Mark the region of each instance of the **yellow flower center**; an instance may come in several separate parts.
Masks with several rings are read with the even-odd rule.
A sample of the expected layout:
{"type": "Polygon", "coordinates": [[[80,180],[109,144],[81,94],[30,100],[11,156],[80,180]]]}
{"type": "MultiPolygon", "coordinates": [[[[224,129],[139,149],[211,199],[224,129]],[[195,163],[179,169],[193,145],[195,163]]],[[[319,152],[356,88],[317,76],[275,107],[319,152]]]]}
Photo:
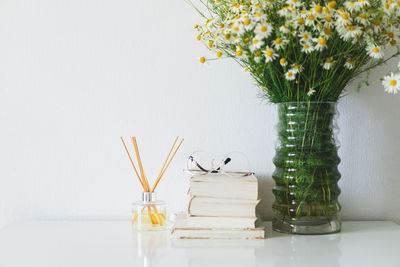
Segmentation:
{"type": "Polygon", "coordinates": [[[239,27],[235,27],[234,30],[234,31],[238,32],[240,30],[239,27]]]}
{"type": "Polygon", "coordinates": [[[243,54],[242,50],[237,50],[236,53],[237,56],[241,56],[243,54]]]}
{"type": "Polygon", "coordinates": [[[208,48],[212,48],[214,42],[213,41],[209,41],[208,46],[210,47],[208,48]]]}
{"type": "Polygon", "coordinates": [[[250,19],[245,19],[243,22],[243,24],[247,26],[251,23],[250,19]]]}
{"type": "Polygon", "coordinates": [[[359,17],[363,19],[367,19],[367,15],[365,14],[361,14],[359,17]]]}
{"type": "Polygon", "coordinates": [[[266,51],[267,58],[268,57],[272,57],[273,53],[273,51],[269,49],[266,51]]]}
{"type": "Polygon", "coordinates": [[[260,41],[258,39],[254,39],[253,42],[253,44],[256,44],[260,41]]]}
{"type": "Polygon", "coordinates": [[[349,31],[353,31],[357,28],[353,25],[349,25],[348,28],[349,31]]]}
{"type": "Polygon", "coordinates": [[[257,18],[261,17],[261,13],[257,13],[256,12],[255,17],[259,17],[257,18]]]}
{"type": "Polygon", "coordinates": [[[342,18],[346,20],[349,19],[349,14],[345,13],[344,13],[340,16],[342,16],[342,18]]]}
{"type": "Polygon", "coordinates": [[[245,44],[246,43],[250,42],[250,38],[248,37],[247,36],[244,40],[245,44]]]}
{"type": "Polygon", "coordinates": [[[293,76],[293,72],[288,72],[288,77],[292,77],[293,76]]]}
{"type": "Polygon", "coordinates": [[[256,4],[255,7],[257,8],[261,8],[261,5],[260,4],[256,4]]]}
{"type": "Polygon", "coordinates": [[[353,7],[354,7],[355,3],[354,5],[354,2],[350,2],[349,5],[353,7]]]}
{"type": "Polygon", "coordinates": [[[227,40],[231,38],[231,34],[230,33],[226,33],[224,37],[226,40],[227,40]]]}
{"type": "Polygon", "coordinates": [[[332,30],[330,29],[332,28],[324,28],[324,30],[323,30],[326,35],[330,35],[332,30]]]}
{"type": "Polygon", "coordinates": [[[299,25],[304,25],[305,21],[303,18],[298,18],[298,21],[297,21],[299,25]]]}
{"type": "Polygon", "coordinates": [[[394,46],[397,44],[397,41],[394,39],[393,38],[390,42],[391,45],[394,46]]]}
{"type": "Polygon", "coordinates": [[[220,58],[222,56],[222,52],[220,51],[217,52],[217,57],[220,58]]]}
{"type": "Polygon", "coordinates": [[[305,46],[304,44],[304,49],[308,50],[310,47],[310,46],[306,44],[305,46]]]}
{"type": "Polygon", "coordinates": [[[331,3],[330,1],[328,5],[329,7],[330,8],[335,9],[337,6],[337,2],[335,1],[331,1],[331,3]]]}
{"type": "Polygon", "coordinates": [[[391,32],[386,33],[388,34],[389,38],[394,38],[394,34],[395,33],[391,32]]]}
{"type": "Polygon", "coordinates": [[[325,63],[332,63],[333,62],[333,58],[330,58],[326,59],[325,63]]]}
{"type": "Polygon", "coordinates": [[[280,38],[276,38],[275,43],[277,44],[281,44],[283,40],[280,38]]]}
{"type": "Polygon", "coordinates": [[[392,86],[396,86],[397,85],[397,81],[396,80],[392,80],[388,83],[392,86]]]}
{"type": "Polygon", "coordinates": [[[302,35],[303,39],[308,40],[309,37],[308,34],[304,33],[302,35]]]}
{"type": "Polygon", "coordinates": [[[377,47],[374,47],[372,50],[372,52],[377,53],[381,52],[379,51],[381,50],[377,47]]]}
{"type": "Polygon", "coordinates": [[[319,38],[318,43],[321,45],[326,45],[326,39],[324,37],[320,37],[322,38],[319,38]]]}
{"type": "Polygon", "coordinates": [[[307,17],[307,18],[309,21],[313,21],[315,19],[314,14],[313,16],[312,14],[307,17]]]}
{"type": "Polygon", "coordinates": [[[205,57],[200,57],[200,63],[203,63],[201,64],[205,63],[206,60],[205,57]]]}
{"type": "Polygon", "coordinates": [[[321,5],[315,5],[315,11],[318,13],[322,13],[323,8],[322,7],[321,5]]]}
{"type": "Polygon", "coordinates": [[[281,64],[285,64],[287,62],[285,58],[281,58],[280,61],[281,64]]]}
{"type": "Polygon", "coordinates": [[[296,69],[296,70],[300,68],[300,65],[296,65],[292,68],[296,69]]]}
{"type": "Polygon", "coordinates": [[[257,51],[253,54],[257,57],[261,56],[260,55],[260,51],[257,51]]]}
{"type": "Polygon", "coordinates": [[[330,16],[326,16],[325,19],[326,22],[332,22],[332,18],[330,16]]]}
{"type": "Polygon", "coordinates": [[[260,27],[260,29],[262,32],[266,32],[267,30],[267,26],[264,25],[260,27]]]}
{"type": "Polygon", "coordinates": [[[195,38],[199,41],[201,40],[201,35],[199,35],[195,38]]]}
{"type": "Polygon", "coordinates": [[[352,62],[352,61],[348,59],[347,61],[346,59],[346,63],[347,63],[351,64],[352,62]]]}
{"type": "Polygon", "coordinates": [[[330,13],[330,12],[329,8],[324,8],[324,12],[328,14],[330,13]]]}
{"type": "Polygon", "coordinates": [[[375,25],[378,26],[381,24],[381,21],[378,19],[377,18],[374,22],[375,25]]]}

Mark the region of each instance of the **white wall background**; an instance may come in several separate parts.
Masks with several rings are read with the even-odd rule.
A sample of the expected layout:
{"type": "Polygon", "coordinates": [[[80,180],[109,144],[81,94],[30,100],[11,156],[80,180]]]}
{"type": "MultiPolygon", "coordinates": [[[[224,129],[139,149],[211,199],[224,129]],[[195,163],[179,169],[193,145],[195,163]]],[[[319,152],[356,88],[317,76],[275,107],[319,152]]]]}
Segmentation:
{"type": "MultiPolygon", "coordinates": [[[[156,175],[175,134],[185,137],[185,142],[159,187],[159,197],[168,201],[169,210],[173,212],[184,209],[188,182],[183,170],[186,156],[192,151],[200,149],[213,152],[216,157],[232,150],[240,150],[247,154],[261,181],[263,201],[260,209],[265,219],[271,218],[272,186],[274,143],[275,107],[262,102],[257,96],[257,91],[247,74],[229,60],[213,63],[209,66],[199,65],[198,57],[207,53],[206,49],[195,40],[192,25],[201,21],[197,14],[182,0],[163,1],[115,0],[1,0],[0,6],[0,226],[29,219],[111,219],[130,218],[130,202],[139,198],[140,189],[120,142],[119,136],[137,135],[148,176],[156,175]]],[[[339,106],[341,116],[339,120],[342,162],[340,168],[342,174],[341,187],[342,218],[349,220],[393,220],[400,224],[399,136],[400,96],[387,95],[379,85],[348,97],[339,106]]],[[[373,77],[379,77],[387,70],[381,70],[373,77]]],[[[394,61],[387,69],[396,65],[394,61]]]]}

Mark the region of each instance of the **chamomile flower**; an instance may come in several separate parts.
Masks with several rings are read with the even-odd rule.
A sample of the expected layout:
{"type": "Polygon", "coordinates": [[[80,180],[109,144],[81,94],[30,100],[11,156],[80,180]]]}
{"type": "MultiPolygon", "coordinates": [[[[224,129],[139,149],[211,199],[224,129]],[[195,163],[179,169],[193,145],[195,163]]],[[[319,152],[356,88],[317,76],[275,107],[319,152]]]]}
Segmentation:
{"type": "Polygon", "coordinates": [[[312,14],[309,14],[305,20],[306,27],[307,26],[314,26],[316,22],[316,17],[315,15],[311,13],[312,14]]]}
{"type": "Polygon", "coordinates": [[[267,63],[272,61],[278,56],[275,52],[271,47],[267,46],[264,55],[265,53],[265,62],[267,63]]]}
{"type": "Polygon", "coordinates": [[[263,37],[261,36],[256,36],[252,39],[251,43],[250,47],[249,47],[252,52],[254,52],[254,51],[259,49],[263,46],[264,42],[262,41],[263,37]]]}
{"type": "Polygon", "coordinates": [[[390,93],[397,94],[400,90],[400,74],[395,74],[391,73],[390,75],[384,77],[382,84],[384,86],[385,92],[390,93]]]}
{"type": "Polygon", "coordinates": [[[295,73],[299,73],[303,71],[304,69],[304,67],[298,64],[293,64],[292,67],[291,71],[295,73]]]}
{"type": "Polygon", "coordinates": [[[346,41],[353,39],[355,39],[361,36],[362,32],[361,28],[360,28],[357,26],[356,26],[349,24],[349,25],[337,27],[337,29],[339,33],[341,38],[346,41]]]}
{"type": "Polygon", "coordinates": [[[327,59],[326,59],[324,63],[323,64],[323,69],[328,70],[330,70],[332,67],[335,61],[334,61],[332,57],[331,57],[327,59]]]}
{"type": "Polygon", "coordinates": [[[305,42],[309,42],[312,38],[311,32],[310,34],[308,31],[302,31],[304,32],[300,32],[298,36],[300,37],[300,42],[305,43],[305,42]]]}
{"type": "Polygon", "coordinates": [[[350,70],[354,68],[354,64],[352,60],[348,59],[347,59],[344,65],[344,67],[350,70]]]}
{"type": "Polygon", "coordinates": [[[278,50],[285,47],[287,44],[288,42],[289,41],[282,38],[279,37],[277,38],[273,41],[273,44],[274,48],[278,50]]]}
{"type": "Polygon", "coordinates": [[[311,11],[313,15],[314,14],[317,17],[322,17],[323,15],[323,6],[319,5],[320,4],[313,3],[311,7],[311,11]]]}
{"type": "Polygon", "coordinates": [[[367,14],[361,13],[363,14],[361,14],[356,17],[355,16],[355,21],[359,24],[364,25],[362,26],[367,26],[369,22],[368,23],[368,18],[367,14]]]}
{"type": "Polygon", "coordinates": [[[296,77],[296,73],[295,73],[291,70],[289,70],[289,71],[285,73],[285,78],[289,81],[294,80],[296,77]]]}
{"type": "Polygon", "coordinates": [[[384,55],[382,51],[381,47],[373,44],[370,44],[366,49],[369,56],[375,59],[379,59],[383,58],[384,55]]]}
{"type": "Polygon", "coordinates": [[[310,88],[307,93],[308,96],[314,95],[313,94],[317,91],[312,88],[310,88]]]}
{"type": "Polygon", "coordinates": [[[281,66],[284,67],[288,65],[286,64],[288,64],[286,59],[285,58],[281,58],[279,61],[281,66]]]}
{"type": "Polygon", "coordinates": [[[332,28],[328,27],[326,27],[322,29],[321,34],[326,40],[329,39],[332,33],[332,28]]]}
{"type": "Polygon", "coordinates": [[[340,11],[342,12],[337,12],[336,19],[336,24],[339,26],[345,26],[349,24],[351,24],[351,18],[350,14],[344,11],[340,11]]]}
{"type": "Polygon", "coordinates": [[[325,27],[333,28],[332,27],[334,26],[334,22],[333,18],[329,15],[327,15],[323,18],[324,26],[325,27]]]}
{"type": "Polygon", "coordinates": [[[308,54],[314,51],[314,48],[310,42],[307,42],[303,43],[303,45],[301,51],[305,53],[306,54],[308,54]]]}
{"type": "Polygon", "coordinates": [[[359,1],[355,2],[355,4],[358,8],[362,9],[371,5],[370,4],[367,0],[357,0],[359,1]]]}
{"type": "Polygon", "coordinates": [[[314,43],[315,41],[316,43],[315,49],[318,51],[321,51],[325,49],[327,46],[327,39],[325,37],[321,37],[317,39],[317,38],[314,39],[314,43]]]}
{"type": "Polygon", "coordinates": [[[270,35],[273,29],[271,25],[267,23],[265,23],[257,26],[254,31],[256,35],[262,38],[268,38],[270,35]]]}
{"type": "Polygon", "coordinates": [[[354,2],[352,1],[348,1],[344,3],[345,8],[351,13],[358,11],[360,8],[361,7],[354,2]]]}
{"type": "Polygon", "coordinates": [[[279,30],[281,33],[288,33],[289,31],[288,27],[285,25],[284,25],[280,27],[279,30]]]}

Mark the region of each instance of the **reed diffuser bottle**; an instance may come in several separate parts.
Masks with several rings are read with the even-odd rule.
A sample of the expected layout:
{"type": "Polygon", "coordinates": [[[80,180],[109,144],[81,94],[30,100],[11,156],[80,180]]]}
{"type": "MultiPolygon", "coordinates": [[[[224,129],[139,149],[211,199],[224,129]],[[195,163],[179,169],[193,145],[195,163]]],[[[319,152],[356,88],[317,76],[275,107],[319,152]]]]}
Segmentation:
{"type": "Polygon", "coordinates": [[[166,205],[164,201],[158,200],[156,198],[156,192],[142,192],[142,201],[132,202],[132,223],[134,230],[142,231],[155,230],[166,230],[166,205]]]}
{"type": "Polygon", "coordinates": [[[149,231],[166,230],[166,205],[164,201],[157,200],[155,190],[160,181],[182,143],[184,139],[183,138],[175,149],[175,146],[179,137],[176,137],[172,146],[165,160],[153,186],[154,187],[150,187],[149,182],[144,172],[144,169],[142,164],[136,139],[135,137],[131,137],[131,141],[132,141],[139,168],[139,173],[136,167],[124,141],[121,136],[121,140],[135,173],[144,191],[142,194],[142,200],[132,203],[132,225],[134,230],[139,231],[149,231]]]}

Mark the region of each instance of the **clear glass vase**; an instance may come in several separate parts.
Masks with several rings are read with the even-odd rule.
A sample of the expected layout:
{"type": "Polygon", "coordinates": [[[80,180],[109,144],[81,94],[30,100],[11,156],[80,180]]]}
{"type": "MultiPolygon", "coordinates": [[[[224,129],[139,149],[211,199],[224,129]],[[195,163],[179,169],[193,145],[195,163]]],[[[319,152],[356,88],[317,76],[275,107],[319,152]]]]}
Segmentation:
{"type": "Polygon", "coordinates": [[[299,234],[325,234],[339,232],[341,228],[341,222],[338,215],[341,208],[338,202],[340,191],[338,184],[341,175],[338,170],[340,159],[337,152],[338,148],[336,139],[337,129],[336,119],[337,115],[336,103],[330,102],[291,102],[277,104],[279,120],[277,127],[278,137],[275,156],[272,161],[276,167],[273,176],[275,183],[273,190],[275,198],[273,206],[273,229],[280,232],[299,234]]]}

